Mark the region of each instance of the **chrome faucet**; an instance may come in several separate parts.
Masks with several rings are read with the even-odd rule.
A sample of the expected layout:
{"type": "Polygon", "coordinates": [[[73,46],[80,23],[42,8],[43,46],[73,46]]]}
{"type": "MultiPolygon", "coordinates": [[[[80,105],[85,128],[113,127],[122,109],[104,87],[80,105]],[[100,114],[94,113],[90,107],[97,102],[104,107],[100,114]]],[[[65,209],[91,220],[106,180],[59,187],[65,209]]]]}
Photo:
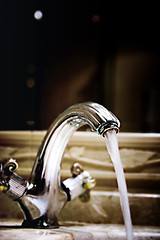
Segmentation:
{"type": "Polygon", "coordinates": [[[58,215],[66,203],[66,202],[84,194],[85,193],[95,186],[95,181],[86,170],[85,172],[80,165],[76,164],[72,167],[72,177],[62,182],[60,180],[61,163],[66,146],[71,136],[76,130],[84,125],[89,125],[92,131],[97,131],[98,134],[104,136],[105,132],[114,128],[118,132],[120,125],[119,120],[109,111],[101,105],[96,103],[88,102],[86,103],[77,104],[68,108],[68,109],[58,116],[49,129],[39,149],[31,174],[29,181],[24,180],[14,172],[17,167],[16,161],[12,159],[6,162],[0,164],[0,189],[13,199],[18,202],[25,215],[25,219],[22,224],[23,227],[39,228],[56,227],[58,226],[58,215]]]}

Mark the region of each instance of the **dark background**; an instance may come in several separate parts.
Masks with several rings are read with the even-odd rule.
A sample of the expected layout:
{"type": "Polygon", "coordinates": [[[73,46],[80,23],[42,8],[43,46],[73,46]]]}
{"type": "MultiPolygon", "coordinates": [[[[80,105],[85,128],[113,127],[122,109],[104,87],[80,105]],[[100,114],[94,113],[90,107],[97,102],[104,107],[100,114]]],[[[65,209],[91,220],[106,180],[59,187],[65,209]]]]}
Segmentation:
{"type": "Polygon", "coordinates": [[[160,132],[160,120],[159,116],[160,102],[159,98],[160,88],[160,39],[159,35],[160,21],[159,7],[153,4],[133,5],[110,4],[106,1],[55,1],[41,0],[5,1],[0,1],[1,21],[0,53],[1,57],[0,72],[0,101],[1,107],[0,130],[36,130],[47,129],[55,118],[64,110],[71,105],[79,102],[94,101],[102,104],[114,113],[121,121],[121,131],[134,132],[160,132]],[[33,15],[37,9],[43,13],[42,19],[36,20],[33,15]]]}

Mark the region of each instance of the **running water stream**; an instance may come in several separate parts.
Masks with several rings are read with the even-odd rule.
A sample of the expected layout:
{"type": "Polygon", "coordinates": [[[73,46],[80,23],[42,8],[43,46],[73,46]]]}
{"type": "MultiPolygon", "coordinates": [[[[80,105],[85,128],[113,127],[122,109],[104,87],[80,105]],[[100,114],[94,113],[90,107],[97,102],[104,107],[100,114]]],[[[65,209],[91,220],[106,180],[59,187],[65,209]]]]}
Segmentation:
{"type": "Polygon", "coordinates": [[[119,151],[117,135],[115,130],[110,130],[112,131],[107,131],[105,135],[106,146],[109,154],[113,163],[115,171],[117,177],[117,181],[120,195],[120,200],[123,217],[126,230],[126,232],[127,240],[132,240],[134,239],[133,234],[132,224],[130,212],[129,203],[128,199],[127,188],[126,184],[125,177],[122,165],[119,151]]]}

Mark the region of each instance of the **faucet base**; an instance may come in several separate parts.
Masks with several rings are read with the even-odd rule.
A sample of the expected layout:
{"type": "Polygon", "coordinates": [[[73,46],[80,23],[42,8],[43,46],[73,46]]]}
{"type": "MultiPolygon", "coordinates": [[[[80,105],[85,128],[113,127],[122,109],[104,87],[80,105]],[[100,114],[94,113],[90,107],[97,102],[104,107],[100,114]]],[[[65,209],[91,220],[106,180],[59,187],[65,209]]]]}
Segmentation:
{"type": "Polygon", "coordinates": [[[47,216],[44,215],[39,218],[32,220],[24,220],[22,224],[22,228],[37,228],[35,229],[39,228],[37,229],[52,228],[58,228],[59,226],[59,225],[58,221],[56,217],[50,221],[48,220],[47,216]]]}

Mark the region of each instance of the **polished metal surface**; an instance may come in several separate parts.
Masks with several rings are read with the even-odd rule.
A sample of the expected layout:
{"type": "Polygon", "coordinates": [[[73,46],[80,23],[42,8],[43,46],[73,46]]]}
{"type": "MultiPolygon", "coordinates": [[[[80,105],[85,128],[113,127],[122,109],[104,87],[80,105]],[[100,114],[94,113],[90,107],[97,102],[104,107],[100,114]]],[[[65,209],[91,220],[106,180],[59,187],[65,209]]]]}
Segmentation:
{"type": "MultiPolygon", "coordinates": [[[[25,215],[25,220],[23,224],[24,227],[44,227],[57,226],[58,224],[57,219],[58,215],[69,198],[70,191],[69,187],[62,183],[60,179],[61,167],[62,158],[66,147],[72,134],[79,128],[86,124],[94,131],[103,136],[107,130],[115,129],[117,133],[120,126],[119,120],[109,111],[101,105],[96,103],[89,102],[74,105],[68,108],[68,109],[58,116],[49,129],[39,149],[29,181],[23,195],[18,200],[19,203],[25,215]]],[[[82,179],[84,178],[84,174],[82,172],[82,179]]],[[[82,194],[81,189],[79,194],[82,194]]],[[[90,181],[89,186],[92,181],[87,180],[90,181]]],[[[8,176],[10,176],[9,172],[8,176]]]]}

